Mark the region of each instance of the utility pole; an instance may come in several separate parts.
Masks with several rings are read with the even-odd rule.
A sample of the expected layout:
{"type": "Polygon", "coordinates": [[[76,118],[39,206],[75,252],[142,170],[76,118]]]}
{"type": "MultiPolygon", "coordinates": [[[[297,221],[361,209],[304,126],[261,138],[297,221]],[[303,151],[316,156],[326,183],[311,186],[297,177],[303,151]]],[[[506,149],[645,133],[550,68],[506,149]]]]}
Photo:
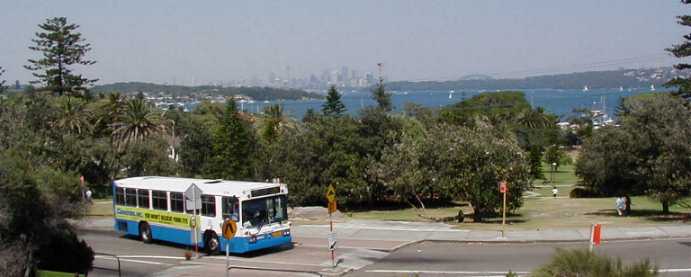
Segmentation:
{"type": "Polygon", "coordinates": [[[377,63],[379,76],[379,80],[380,84],[383,83],[384,79],[383,70],[383,63],[379,62],[381,63],[377,63]]]}

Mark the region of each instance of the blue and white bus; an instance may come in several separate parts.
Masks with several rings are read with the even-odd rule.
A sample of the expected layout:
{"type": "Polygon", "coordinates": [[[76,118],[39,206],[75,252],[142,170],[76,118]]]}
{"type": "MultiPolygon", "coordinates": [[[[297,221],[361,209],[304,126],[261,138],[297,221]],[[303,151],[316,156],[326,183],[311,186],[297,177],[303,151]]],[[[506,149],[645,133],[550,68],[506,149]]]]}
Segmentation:
{"type": "Polygon", "coordinates": [[[229,253],[243,253],[260,249],[274,247],[292,243],[290,228],[291,224],[288,220],[287,205],[287,185],[277,182],[271,183],[197,179],[152,176],[130,178],[113,181],[113,193],[114,227],[116,231],[139,237],[144,243],[158,240],[193,246],[195,243],[211,254],[224,249],[229,242],[229,253]],[[227,218],[237,221],[237,231],[235,236],[229,241],[222,237],[221,226],[227,218]],[[193,199],[184,193],[194,184],[201,193],[201,209],[199,204],[187,205],[185,199],[193,199]]]}

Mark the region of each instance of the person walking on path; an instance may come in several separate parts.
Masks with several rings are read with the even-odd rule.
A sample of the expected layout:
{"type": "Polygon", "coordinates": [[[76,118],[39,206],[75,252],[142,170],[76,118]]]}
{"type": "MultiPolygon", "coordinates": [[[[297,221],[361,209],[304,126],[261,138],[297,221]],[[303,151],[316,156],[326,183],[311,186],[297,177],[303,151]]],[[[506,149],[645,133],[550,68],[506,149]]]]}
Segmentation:
{"type": "Polygon", "coordinates": [[[85,194],[87,203],[91,204],[92,202],[92,191],[88,188],[87,187],[85,194]]]}
{"type": "Polygon", "coordinates": [[[620,196],[621,197],[617,197],[615,203],[616,209],[619,216],[623,216],[626,206],[626,202],[625,198],[620,196]]]}

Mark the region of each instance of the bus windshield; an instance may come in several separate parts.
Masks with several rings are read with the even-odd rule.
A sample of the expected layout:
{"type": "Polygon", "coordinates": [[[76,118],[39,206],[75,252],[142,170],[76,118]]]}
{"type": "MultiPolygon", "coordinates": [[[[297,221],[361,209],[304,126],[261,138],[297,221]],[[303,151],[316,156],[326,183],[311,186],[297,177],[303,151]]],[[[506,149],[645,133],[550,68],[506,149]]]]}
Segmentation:
{"type": "Polygon", "coordinates": [[[262,226],[267,224],[281,222],[288,219],[287,210],[287,199],[285,195],[279,195],[270,197],[248,200],[242,202],[242,223],[244,228],[254,228],[261,229],[262,226]]]}

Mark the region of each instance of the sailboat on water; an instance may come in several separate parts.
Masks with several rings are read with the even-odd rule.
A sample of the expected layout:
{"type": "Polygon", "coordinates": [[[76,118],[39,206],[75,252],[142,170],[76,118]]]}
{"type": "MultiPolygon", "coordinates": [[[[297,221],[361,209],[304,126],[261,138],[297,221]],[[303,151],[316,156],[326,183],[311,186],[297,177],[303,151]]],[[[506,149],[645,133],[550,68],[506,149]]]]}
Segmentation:
{"type": "Polygon", "coordinates": [[[621,92],[625,91],[624,90],[623,86],[620,86],[619,91],[621,92]]]}
{"type": "Polygon", "coordinates": [[[650,89],[651,91],[655,91],[656,90],[654,84],[651,84],[650,89]]]}
{"type": "Polygon", "coordinates": [[[584,86],[583,91],[584,92],[588,92],[590,90],[588,86],[586,86],[588,85],[584,86]]]}
{"type": "Polygon", "coordinates": [[[455,92],[453,89],[449,91],[449,95],[448,98],[451,99],[453,98],[453,93],[455,93],[455,92]]]}

